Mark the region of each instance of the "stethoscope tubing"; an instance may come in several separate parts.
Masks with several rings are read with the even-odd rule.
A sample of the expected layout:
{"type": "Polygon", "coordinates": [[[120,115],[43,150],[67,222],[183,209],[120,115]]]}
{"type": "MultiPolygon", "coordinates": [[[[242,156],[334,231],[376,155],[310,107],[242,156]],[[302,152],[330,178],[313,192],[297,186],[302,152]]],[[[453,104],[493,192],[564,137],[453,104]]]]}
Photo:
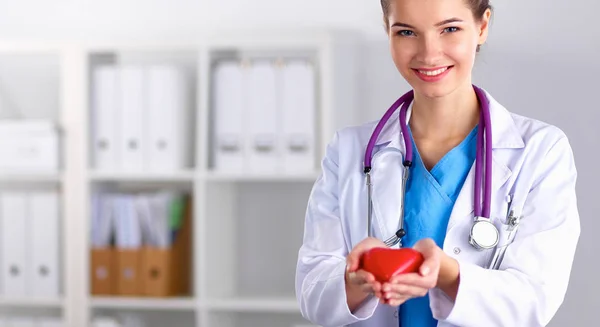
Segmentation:
{"type": "MultiPolygon", "coordinates": [[[[372,224],[373,204],[372,197],[373,185],[371,176],[373,152],[375,144],[383,128],[397,109],[400,107],[399,121],[406,152],[403,163],[404,169],[402,184],[403,195],[401,201],[399,228],[395,235],[384,241],[388,245],[397,244],[405,234],[404,223],[405,193],[413,154],[410,136],[407,129],[406,112],[414,97],[414,91],[411,90],[397,99],[378,122],[368,142],[364,158],[364,172],[366,176],[368,209],[368,237],[372,236],[372,224]]],[[[492,128],[489,105],[489,101],[483,90],[473,85],[481,108],[479,127],[478,131],[475,172],[475,190],[482,190],[482,174],[484,179],[484,202],[482,208],[481,201],[481,192],[474,191],[474,219],[489,218],[491,209],[492,145],[492,128]],[[485,149],[485,162],[481,149],[485,149]],[[482,173],[482,167],[485,163],[485,173],[482,173]]]]}

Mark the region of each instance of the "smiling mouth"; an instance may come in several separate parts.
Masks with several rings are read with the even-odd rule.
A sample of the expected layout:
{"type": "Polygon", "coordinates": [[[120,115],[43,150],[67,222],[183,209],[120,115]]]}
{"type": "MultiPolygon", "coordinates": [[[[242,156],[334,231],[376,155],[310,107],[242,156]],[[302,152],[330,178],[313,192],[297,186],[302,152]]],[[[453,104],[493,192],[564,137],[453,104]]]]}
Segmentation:
{"type": "Polygon", "coordinates": [[[442,74],[452,67],[453,66],[446,66],[448,67],[444,67],[433,70],[413,69],[423,75],[434,77],[442,74]]]}
{"type": "Polygon", "coordinates": [[[432,69],[422,68],[417,68],[413,70],[416,76],[423,81],[430,83],[434,83],[443,80],[449,73],[454,66],[445,66],[447,67],[430,68],[432,69]]]}

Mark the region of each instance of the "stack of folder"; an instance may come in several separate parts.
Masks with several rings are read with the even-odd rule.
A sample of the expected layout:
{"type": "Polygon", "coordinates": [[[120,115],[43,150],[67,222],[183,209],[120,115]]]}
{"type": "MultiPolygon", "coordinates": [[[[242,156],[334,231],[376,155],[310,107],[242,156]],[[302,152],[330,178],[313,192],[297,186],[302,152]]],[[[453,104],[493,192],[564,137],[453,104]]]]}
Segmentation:
{"type": "Polygon", "coordinates": [[[25,298],[30,297],[56,299],[60,292],[60,262],[59,257],[60,239],[59,235],[60,227],[60,221],[59,194],[57,190],[45,189],[33,190],[4,190],[0,194],[0,296],[4,298],[25,298]]]}
{"type": "Polygon", "coordinates": [[[314,65],[309,60],[299,59],[273,60],[257,59],[250,62],[231,60],[222,60],[215,63],[212,85],[212,112],[214,124],[213,135],[214,170],[222,172],[239,173],[281,173],[301,173],[312,172],[316,169],[317,109],[317,75],[314,65]]]}
{"type": "Polygon", "coordinates": [[[192,138],[191,129],[193,121],[190,115],[193,85],[183,69],[173,65],[125,65],[104,65],[96,67],[93,72],[92,105],[92,113],[91,124],[93,132],[92,152],[95,169],[102,171],[131,171],[135,172],[176,171],[191,167],[192,158],[191,143],[192,138]]]}
{"type": "Polygon", "coordinates": [[[147,322],[142,317],[139,313],[127,312],[120,312],[119,314],[113,315],[98,315],[92,318],[91,325],[88,327],[144,327],[148,326],[147,322]]]}
{"type": "Polygon", "coordinates": [[[92,242],[90,276],[92,295],[139,296],[162,297],[180,295],[186,295],[190,292],[191,246],[191,226],[192,202],[189,195],[166,191],[162,192],[129,194],[119,193],[104,193],[94,195],[92,203],[92,242]]]}

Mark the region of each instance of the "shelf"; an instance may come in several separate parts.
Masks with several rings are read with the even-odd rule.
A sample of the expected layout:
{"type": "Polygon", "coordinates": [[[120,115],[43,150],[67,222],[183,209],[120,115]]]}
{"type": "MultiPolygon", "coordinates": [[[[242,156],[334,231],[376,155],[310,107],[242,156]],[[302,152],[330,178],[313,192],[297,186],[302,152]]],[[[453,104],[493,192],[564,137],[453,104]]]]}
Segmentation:
{"type": "MultiPolygon", "coordinates": [[[[290,33],[259,31],[241,34],[233,33],[208,33],[198,38],[127,40],[108,39],[91,42],[57,42],[0,41],[0,51],[10,82],[6,89],[19,100],[9,105],[32,117],[49,116],[61,126],[61,159],[63,169],[53,173],[0,173],[0,187],[6,189],[34,186],[41,189],[51,187],[60,189],[61,201],[59,262],[63,269],[58,277],[70,296],[58,296],[54,299],[21,298],[0,300],[1,313],[36,316],[43,311],[61,315],[65,326],[85,326],[95,316],[129,317],[148,327],[171,326],[268,327],[301,325],[305,323],[293,294],[294,258],[301,244],[306,206],[313,183],[320,178],[320,167],[315,159],[305,172],[272,170],[262,173],[226,173],[213,170],[214,121],[211,116],[214,105],[213,64],[220,59],[232,57],[247,58],[277,57],[310,59],[316,69],[314,155],[322,154],[335,131],[343,127],[356,124],[360,114],[354,76],[359,69],[360,57],[353,52],[355,42],[330,31],[301,31],[290,38],[290,33]],[[141,194],[184,190],[194,200],[190,279],[194,280],[193,295],[173,297],[115,296],[94,296],[89,293],[90,258],[88,254],[91,234],[86,232],[93,224],[93,197],[97,194],[141,194]],[[93,112],[97,90],[93,74],[95,68],[106,65],[124,66],[170,64],[181,68],[190,82],[185,107],[185,161],[171,170],[118,169],[127,165],[115,165],[104,171],[93,148],[95,128],[93,112]],[[220,251],[209,251],[210,244],[220,244],[220,251]]],[[[149,131],[169,133],[168,125],[174,122],[176,110],[170,110],[164,120],[155,120],[149,131]]],[[[106,122],[120,129],[123,122],[110,116],[106,122]]],[[[286,168],[307,166],[289,165],[284,161],[277,166],[286,168]]]]}
{"type": "Polygon", "coordinates": [[[316,180],[319,176],[320,172],[299,173],[295,174],[287,173],[252,173],[248,174],[240,173],[230,173],[208,172],[204,174],[205,179],[209,181],[240,182],[279,182],[277,181],[286,182],[290,181],[311,182],[316,180]]]}
{"type": "Polygon", "coordinates": [[[0,174],[0,183],[58,183],[62,181],[62,174],[58,173],[49,173],[27,172],[4,173],[0,174]]]}
{"type": "Polygon", "coordinates": [[[96,171],[90,171],[90,180],[98,182],[192,182],[198,176],[206,181],[223,182],[288,182],[292,181],[307,182],[314,182],[319,176],[320,172],[298,173],[294,174],[290,173],[258,173],[254,174],[234,173],[208,172],[198,175],[193,171],[184,171],[169,173],[148,173],[96,171]]]}
{"type": "Polygon", "coordinates": [[[186,311],[195,310],[197,304],[195,298],[141,298],[119,297],[92,297],[91,302],[91,306],[94,308],[107,309],[123,309],[146,310],[159,310],[182,311],[186,311]]]}
{"type": "Polygon", "coordinates": [[[191,169],[190,171],[181,171],[169,173],[163,173],[143,172],[139,173],[133,172],[116,172],[94,171],[90,172],[90,178],[92,181],[105,182],[193,182],[195,174],[191,169]]]}
{"type": "Polygon", "coordinates": [[[241,307],[271,308],[296,308],[295,301],[287,301],[294,292],[294,277],[296,265],[294,257],[302,244],[302,236],[306,206],[312,185],[305,183],[254,184],[218,183],[211,185],[206,197],[203,214],[211,218],[204,221],[203,228],[208,231],[201,239],[205,249],[214,244],[220,244],[218,251],[204,251],[204,265],[211,268],[205,271],[205,282],[203,289],[207,299],[215,299],[215,303],[230,306],[240,303],[241,307]],[[234,299],[221,302],[217,299],[234,299]],[[271,231],[281,231],[276,234],[271,231]]]}
{"type": "Polygon", "coordinates": [[[10,307],[33,308],[63,308],[63,300],[60,298],[36,298],[32,297],[12,298],[5,298],[1,297],[0,300],[0,307],[10,307]]]}
{"type": "Polygon", "coordinates": [[[219,311],[249,312],[298,313],[299,311],[299,306],[295,298],[263,298],[239,297],[241,298],[217,299],[207,300],[205,307],[210,310],[219,311]]]}

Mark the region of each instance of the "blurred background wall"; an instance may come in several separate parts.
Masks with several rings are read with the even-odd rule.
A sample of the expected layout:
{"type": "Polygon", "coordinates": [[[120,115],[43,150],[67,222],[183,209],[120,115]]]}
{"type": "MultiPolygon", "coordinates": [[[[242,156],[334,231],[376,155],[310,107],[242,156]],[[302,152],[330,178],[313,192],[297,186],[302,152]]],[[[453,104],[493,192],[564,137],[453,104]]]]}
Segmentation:
{"type": "MultiPolygon", "coordinates": [[[[599,247],[595,233],[599,228],[600,201],[596,200],[600,178],[597,170],[600,110],[597,99],[600,71],[600,32],[595,25],[600,9],[600,2],[589,0],[555,1],[533,0],[504,0],[491,2],[496,8],[488,42],[482,49],[475,68],[475,82],[486,88],[510,110],[558,125],[570,138],[575,154],[580,175],[578,186],[582,232],[569,290],[564,304],[551,326],[596,326],[600,287],[596,276],[600,275],[600,265],[596,260],[599,247]]],[[[375,119],[407,88],[391,62],[382,23],[379,0],[196,0],[138,0],[120,1],[62,0],[48,1],[32,0],[10,1],[0,1],[0,38],[7,40],[106,40],[191,38],[198,33],[222,29],[234,31],[259,28],[276,29],[311,27],[338,27],[359,30],[366,38],[364,69],[358,77],[364,91],[361,95],[361,121],[375,119]]],[[[31,109],[30,116],[46,115],[31,109]]],[[[28,108],[49,108],[33,103],[28,108]]],[[[11,86],[32,90],[29,85],[11,86]]],[[[16,68],[14,63],[1,69],[16,68]]]]}

